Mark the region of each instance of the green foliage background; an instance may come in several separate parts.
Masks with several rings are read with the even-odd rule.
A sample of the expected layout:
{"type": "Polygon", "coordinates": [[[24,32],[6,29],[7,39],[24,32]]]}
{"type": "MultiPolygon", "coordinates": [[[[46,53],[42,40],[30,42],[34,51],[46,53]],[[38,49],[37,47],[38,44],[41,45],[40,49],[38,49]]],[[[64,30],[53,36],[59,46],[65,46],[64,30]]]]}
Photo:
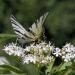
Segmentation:
{"type": "Polygon", "coordinates": [[[31,26],[32,23],[43,14],[48,11],[49,11],[49,15],[44,25],[45,25],[46,31],[46,32],[48,39],[52,41],[55,45],[60,47],[64,45],[67,42],[73,42],[71,43],[75,44],[75,34],[74,36],[75,30],[75,0],[0,0],[0,33],[3,34],[7,33],[8,34],[12,34],[14,33],[11,26],[10,20],[9,18],[12,13],[22,25],[27,28],[30,26],[31,26]]]}

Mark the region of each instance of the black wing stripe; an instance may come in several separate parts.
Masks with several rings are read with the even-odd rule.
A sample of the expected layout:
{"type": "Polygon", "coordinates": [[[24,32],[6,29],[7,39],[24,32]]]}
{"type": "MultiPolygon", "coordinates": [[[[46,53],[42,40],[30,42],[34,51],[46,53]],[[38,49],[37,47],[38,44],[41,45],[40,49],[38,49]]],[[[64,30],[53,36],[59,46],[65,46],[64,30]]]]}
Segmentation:
{"type": "MultiPolygon", "coordinates": [[[[22,33],[23,27],[21,25],[17,25],[20,24],[11,17],[11,22],[13,25],[11,26],[13,26],[15,30],[20,31],[18,29],[21,29],[22,29],[21,32],[22,33]],[[15,28],[19,28],[17,29],[15,28]]],[[[28,36],[24,34],[26,37],[33,39],[32,37],[28,37],[28,36]]],[[[31,33],[35,36],[34,33],[30,32],[31,33]]],[[[24,30],[25,30],[25,29],[24,28],[24,30]]]]}
{"type": "Polygon", "coordinates": [[[17,26],[22,29],[17,23],[19,23],[12,18],[11,19],[11,23],[15,24],[17,26]]]}
{"type": "Polygon", "coordinates": [[[17,22],[15,17],[13,16],[11,16],[10,19],[12,23],[13,23],[20,28],[20,29],[25,30],[22,25],[18,22],[17,22]]]}
{"type": "Polygon", "coordinates": [[[14,28],[15,32],[17,32],[27,38],[32,39],[34,38],[29,37],[25,34],[24,34],[19,31],[15,29],[14,28]]]}
{"type": "MultiPolygon", "coordinates": [[[[30,39],[34,39],[30,37],[29,38],[26,34],[22,34],[19,30],[14,27],[14,29],[17,33],[18,32],[23,35],[30,39]]],[[[12,20],[11,18],[11,23],[15,25],[15,27],[16,25],[18,29],[19,27],[13,18],[12,20]]],[[[35,34],[31,32],[34,36],[35,34]]],[[[13,25],[12,24],[12,26],[13,26],[13,25]]],[[[20,26],[20,28],[21,28],[21,27],[20,26]]]]}

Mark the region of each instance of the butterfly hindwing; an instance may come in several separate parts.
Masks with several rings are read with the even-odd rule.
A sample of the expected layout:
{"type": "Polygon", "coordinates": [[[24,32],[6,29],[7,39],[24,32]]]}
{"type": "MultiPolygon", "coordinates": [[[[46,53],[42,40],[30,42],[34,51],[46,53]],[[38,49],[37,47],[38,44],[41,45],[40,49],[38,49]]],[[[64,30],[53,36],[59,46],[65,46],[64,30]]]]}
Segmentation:
{"type": "Polygon", "coordinates": [[[35,22],[37,23],[34,22],[30,28],[29,27],[30,31],[31,31],[37,36],[38,36],[39,39],[39,35],[40,37],[43,32],[43,27],[42,26],[48,14],[48,12],[46,13],[39,18],[40,19],[35,22]]]}

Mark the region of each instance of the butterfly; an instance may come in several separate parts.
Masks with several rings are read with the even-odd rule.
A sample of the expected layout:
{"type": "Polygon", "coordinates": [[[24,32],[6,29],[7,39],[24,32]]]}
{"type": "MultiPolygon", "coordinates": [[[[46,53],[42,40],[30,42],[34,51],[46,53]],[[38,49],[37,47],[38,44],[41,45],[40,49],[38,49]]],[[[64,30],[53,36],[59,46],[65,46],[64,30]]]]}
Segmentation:
{"type": "Polygon", "coordinates": [[[34,42],[38,40],[39,40],[42,35],[43,31],[43,24],[48,14],[48,12],[46,13],[39,18],[39,20],[35,20],[37,21],[33,23],[29,29],[29,31],[28,31],[18,22],[14,16],[10,16],[11,23],[15,33],[17,36],[19,42],[23,44],[26,43],[34,42]]]}

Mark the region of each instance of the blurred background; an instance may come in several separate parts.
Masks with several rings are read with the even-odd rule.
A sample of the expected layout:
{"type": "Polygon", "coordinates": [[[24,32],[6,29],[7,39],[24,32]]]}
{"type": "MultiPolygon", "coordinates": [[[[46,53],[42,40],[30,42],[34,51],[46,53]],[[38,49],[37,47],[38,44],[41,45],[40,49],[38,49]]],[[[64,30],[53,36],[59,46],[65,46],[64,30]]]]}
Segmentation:
{"type": "Polygon", "coordinates": [[[13,14],[22,25],[27,28],[31,26],[31,24],[43,14],[48,11],[49,13],[49,14],[46,21],[45,22],[44,27],[45,25],[46,34],[47,38],[56,46],[61,47],[64,45],[65,45],[66,42],[70,42],[74,44],[75,46],[75,0],[0,0],[0,45],[1,47],[3,42],[4,43],[6,41],[8,41],[9,43],[10,39],[15,37],[11,35],[10,37],[10,34],[14,34],[14,32],[11,26],[10,19],[10,15],[12,15],[13,14]],[[7,34],[9,35],[6,35],[7,34]]]}
{"type": "Polygon", "coordinates": [[[54,43],[55,46],[62,47],[66,42],[70,42],[74,44],[75,44],[75,0],[0,0],[0,44],[4,42],[3,41],[7,40],[11,38],[13,38],[8,36],[9,35],[3,35],[6,34],[14,34],[14,32],[11,26],[10,19],[10,15],[12,15],[13,14],[22,25],[27,28],[30,26],[31,26],[32,23],[43,14],[48,11],[49,13],[49,14],[46,21],[44,25],[45,26],[46,34],[49,40],[54,43]]]}

